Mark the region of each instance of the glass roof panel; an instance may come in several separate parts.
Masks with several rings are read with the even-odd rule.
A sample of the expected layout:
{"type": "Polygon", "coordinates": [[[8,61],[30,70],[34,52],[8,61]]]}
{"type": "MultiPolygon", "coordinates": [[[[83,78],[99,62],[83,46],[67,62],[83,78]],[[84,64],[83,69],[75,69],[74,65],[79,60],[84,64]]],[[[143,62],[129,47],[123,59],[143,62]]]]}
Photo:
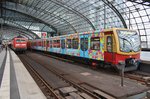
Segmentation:
{"type": "Polygon", "coordinates": [[[5,17],[8,16],[10,17],[6,18],[10,24],[14,24],[15,23],[24,26],[24,25],[30,27],[30,29],[32,29],[31,27],[35,27],[39,25],[40,29],[38,30],[51,31],[51,29],[46,25],[45,24],[52,26],[61,34],[67,33],[82,32],[96,30],[101,30],[105,28],[117,27],[135,29],[141,36],[142,47],[145,48],[150,48],[150,37],[149,39],[150,33],[150,25],[149,27],[150,21],[150,7],[148,2],[141,0],[13,0],[17,3],[13,3],[9,1],[11,0],[6,0],[7,2],[3,4],[3,7],[23,13],[29,15],[29,16],[27,17],[22,16],[24,15],[14,14],[8,11],[5,17]],[[28,22],[24,22],[24,20],[28,20],[28,22]],[[35,25],[35,20],[38,21],[35,25]],[[20,17],[15,17],[17,15],[20,17]],[[30,16],[32,18],[27,18],[30,16]]]}

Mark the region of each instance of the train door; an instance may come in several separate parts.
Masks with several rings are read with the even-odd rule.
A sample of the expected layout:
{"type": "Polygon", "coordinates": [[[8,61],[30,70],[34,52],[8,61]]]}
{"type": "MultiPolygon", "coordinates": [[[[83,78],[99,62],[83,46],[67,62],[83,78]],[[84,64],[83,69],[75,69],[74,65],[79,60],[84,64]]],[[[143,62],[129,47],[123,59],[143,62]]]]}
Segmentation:
{"type": "Polygon", "coordinates": [[[65,42],[65,38],[62,38],[61,41],[61,54],[66,54],[66,49],[65,42]]]}
{"type": "Polygon", "coordinates": [[[105,33],[105,52],[104,59],[107,63],[108,62],[112,63],[114,59],[114,55],[113,50],[114,48],[113,47],[114,43],[112,42],[114,42],[113,37],[113,32],[111,31],[112,32],[105,33]]]}
{"type": "Polygon", "coordinates": [[[84,35],[80,35],[80,56],[86,58],[88,58],[88,34],[82,34],[84,35]]]}

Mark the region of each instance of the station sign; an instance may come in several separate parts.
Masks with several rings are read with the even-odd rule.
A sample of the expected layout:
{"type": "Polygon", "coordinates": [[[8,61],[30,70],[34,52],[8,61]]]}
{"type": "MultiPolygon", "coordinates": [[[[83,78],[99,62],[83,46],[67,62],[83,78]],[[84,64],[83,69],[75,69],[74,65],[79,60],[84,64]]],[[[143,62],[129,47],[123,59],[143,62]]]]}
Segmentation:
{"type": "Polygon", "coordinates": [[[47,32],[42,32],[41,35],[42,33],[41,37],[42,36],[41,38],[47,38],[47,32]]]}

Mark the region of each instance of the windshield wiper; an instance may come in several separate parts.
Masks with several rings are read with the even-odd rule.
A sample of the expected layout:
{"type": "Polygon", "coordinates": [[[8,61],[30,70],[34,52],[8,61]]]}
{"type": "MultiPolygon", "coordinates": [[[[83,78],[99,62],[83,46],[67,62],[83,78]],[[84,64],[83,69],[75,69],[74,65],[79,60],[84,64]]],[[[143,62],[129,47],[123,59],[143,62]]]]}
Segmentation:
{"type": "Polygon", "coordinates": [[[123,39],[123,49],[125,44],[124,41],[124,40],[128,42],[130,45],[131,46],[130,51],[130,52],[134,50],[132,49],[131,48],[132,48],[132,44],[129,40],[125,38],[119,37],[119,38],[123,39]]]}

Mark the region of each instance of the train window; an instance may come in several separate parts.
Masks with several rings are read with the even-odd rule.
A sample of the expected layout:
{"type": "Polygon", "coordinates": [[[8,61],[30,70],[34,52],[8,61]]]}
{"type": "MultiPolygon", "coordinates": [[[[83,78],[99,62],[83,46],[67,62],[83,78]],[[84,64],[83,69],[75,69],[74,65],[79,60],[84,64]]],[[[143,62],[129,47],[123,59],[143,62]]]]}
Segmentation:
{"type": "Polygon", "coordinates": [[[55,49],[56,45],[56,40],[53,40],[53,46],[55,49]]]}
{"type": "Polygon", "coordinates": [[[44,39],[44,47],[46,47],[46,43],[47,43],[44,39]]]}
{"type": "Polygon", "coordinates": [[[18,40],[17,38],[16,42],[20,42],[19,38],[18,40]]]}
{"type": "Polygon", "coordinates": [[[42,46],[42,42],[40,40],[39,42],[39,46],[42,46]]]}
{"type": "Polygon", "coordinates": [[[79,41],[79,39],[78,38],[74,38],[72,41],[72,45],[73,49],[78,49],[79,41]]]}
{"type": "Polygon", "coordinates": [[[41,47],[43,47],[43,41],[41,41],[41,47]]]}
{"type": "Polygon", "coordinates": [[[26,40],[20,39],[20,42],[26,42],[26,40]]]}
{"type": "Polygon", "coordinates": [[[52,48],[52,40],[50,40],[50,48],[52,48]]]}
{"type": "Polygon", "coordinates": [[[47,39],[47,47],[49,47],[49,41],[47,39]]]}
{"type": "Polygon", "coordinates": [[[32,42],[32,46],[34,46],[34,42],[32,42]]]}
{"type": "Polygon", "coordinates": [[[60,48],[60,40],[54,40],[53,43],[53,47],[58,48],[60,48]]]}
{"type": "Polygon", "coordinates": [[[111,36],[107,36],[107,50],[108,52],[112,52],[112,37],[111,36]]]}
{"type": "Polygon", "coordinates": [[[67,39],[67,48],[72,48],[72,40],[71,39],[67,39]]]}
{"type": "Polygon", "coordinates": [[[39,46],[39,42],[37,40],[37,46],[39,46]]]}
{"type": "Polygon", "coordinates": [[[16,39],[16,42],[26,42],[26,40],[20,39],[16,39]]]}
{"type": "Polygon", "coordinates": [[[86,51],[88,48],[88,38],[81,38],[80,41],[81,44],[80,45],[82,51],[86,51]]]}
{"type": "Polygon", "coordinates": [[[63,40],[65,39],[61,40],[61,48],[64,49],[65,47],[65,40],[63,40]]]}
{"type": "Polygon", "coordinates": [[[34,42],[34,46],[36,46],[36,42],[34,42]]]}
{"type": "Polygon", "coordinates": [[[57,48],[60,48],[60,40],[57,40],[57,48]]]}
{"type": "Polygon", "coordinates": [[[93,37],[95,38],[91,38],[91,41],[90,46],[91,50],[100,50],[100,38],[98,37],[93,37]]]}
{"type": "Polygon", "coordinates": [[[45,41],[43,39],[42,47],[46,46],[45,45],[45,41]]]}

